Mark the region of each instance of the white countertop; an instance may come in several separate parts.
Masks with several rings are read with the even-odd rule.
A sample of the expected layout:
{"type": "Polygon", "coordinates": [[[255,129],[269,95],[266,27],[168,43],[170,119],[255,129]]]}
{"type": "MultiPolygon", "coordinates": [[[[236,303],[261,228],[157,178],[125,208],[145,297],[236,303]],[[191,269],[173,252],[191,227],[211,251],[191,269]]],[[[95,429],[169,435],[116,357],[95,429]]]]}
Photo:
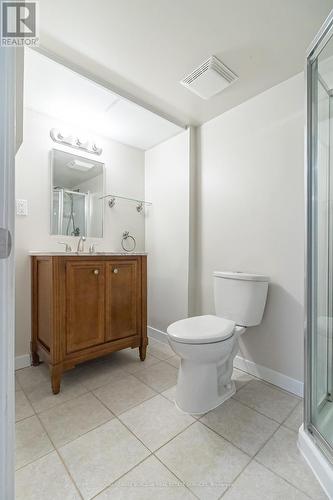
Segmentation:
{"type": "Polygon", "coordinates": [[[35,251],[30,251],[29,254],[31,256],[63,256],[72,257],[70,256],[76,257],[80,256],[81,257],[92,257],[113,256],[144,256],[149,255],[145,252],[97,252],[93,253],[85,252],[65,252],[35,251]]]}

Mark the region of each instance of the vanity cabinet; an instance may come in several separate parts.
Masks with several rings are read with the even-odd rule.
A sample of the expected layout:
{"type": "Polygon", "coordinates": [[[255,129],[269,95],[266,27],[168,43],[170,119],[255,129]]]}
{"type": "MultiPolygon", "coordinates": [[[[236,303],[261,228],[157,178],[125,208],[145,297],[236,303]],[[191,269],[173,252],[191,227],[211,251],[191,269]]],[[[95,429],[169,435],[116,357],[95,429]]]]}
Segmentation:
{"type": "Polygon", "coordinates": [[[60,390],[61,377],[64,371],[71,369],[78,363],[129,347],[133,348],[138,347],[141,361],[145,360],[147,343],[147,255],[89,256],[46,255],[36,255],[31,257],[32,261],[32,336],[31,345],[32,361],[34,365],[38,364],[41,358],[50,365],[52,389],[55,394],[60,390]]]}

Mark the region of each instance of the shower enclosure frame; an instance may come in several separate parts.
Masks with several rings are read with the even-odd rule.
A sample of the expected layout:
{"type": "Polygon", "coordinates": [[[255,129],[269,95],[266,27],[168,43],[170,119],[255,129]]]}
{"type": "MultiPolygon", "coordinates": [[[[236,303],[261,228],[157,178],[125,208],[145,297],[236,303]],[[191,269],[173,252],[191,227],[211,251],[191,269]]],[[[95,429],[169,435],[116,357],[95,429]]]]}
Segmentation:
{"type": "Polygon", "coordinates": [[[79,192],[64,188],[53,188],[51,194],[51,208],[50,215],[51,213],[50,222],[50,234],[53,235],[57,233],[52,232],[54,228],[53,225],[54,201],[53,195],[55,191],[59,193],[59,208],[58,215],[57,234],[62,236],[74,236],[71,234],[66,234],[63,232],[64,202],[64,195],[65,193],[74,195],[83,196],[85,197],[84,202],[84,228],[82,236],[88,237],[89,215],[90,193],[79,192]]]}
{"type": "Polygon", "coordinates": [[[307,51],[306,55],[305,74],[306,89],[305,110],[306,115],[305,134],[305,219],[305,303],[304,331],[305,335],[305,377],[304,400],[304,430],[311,436],[315,443],[332,465],[333,463],[333,449],[311,420],[311,411],[313,392],[312,347],[313,349],[312,334],[314,316],[313,312],[315,283],[313,268],[313,256],[315,251],[313,237],[313,203],[316,184],[315,171],[317,164],[317,135],[313,128],[317,123],[316,95],[317,89],[315,82],[316,73],[314,70],[317,63],[317,57],[333,35],[333,10],[326,20],[307,51]]]}

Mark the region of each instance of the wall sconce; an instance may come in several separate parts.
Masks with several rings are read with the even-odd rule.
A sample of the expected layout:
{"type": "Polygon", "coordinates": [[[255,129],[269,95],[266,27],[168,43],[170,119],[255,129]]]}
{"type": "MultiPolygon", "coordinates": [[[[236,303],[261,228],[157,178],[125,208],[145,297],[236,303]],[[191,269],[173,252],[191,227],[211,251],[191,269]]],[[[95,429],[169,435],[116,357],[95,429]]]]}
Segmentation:
{"type": "Polygon", "coordinates": [[[103,150],[99,147],[93,142],[88,140],[83,141],[78,137],[71,135],[65,135],[59,130],[53,127],[50,131],[50,136],[53,141],[68,146],[75,148],[75,149],[84,150],[84,151],[92,154],[101,155],[103,150]]]}

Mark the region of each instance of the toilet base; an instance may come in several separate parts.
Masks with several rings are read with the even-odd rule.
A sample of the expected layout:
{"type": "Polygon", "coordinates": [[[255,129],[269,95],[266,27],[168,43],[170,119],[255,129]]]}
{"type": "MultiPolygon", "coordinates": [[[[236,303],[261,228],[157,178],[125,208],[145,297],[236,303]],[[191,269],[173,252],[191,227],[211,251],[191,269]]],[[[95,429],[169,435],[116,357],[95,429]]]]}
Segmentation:
{"type": "Polygon", "coordinates": [[[182,402],[179,403],[176,396],[174,403],[176,407],[181,413],[193,415],[193,416],[202,415],[216,408],[229,399],[236,393],[236,387],[234,381],[231,381],[230,385],[230,389],[226,391],[223,395],[219,397],[211,407],[207,408],[203,411],[195,412],[187,411],[181,407],[182,402]]]}
{"type": "MultiPolygon", "coordinates": [[[[230,339],[229,348],[224,350],[224,355],[219,363],[203,363],[198,360],[181,359],[176,390],[175,403],[179,409],[185,413],[194,415],[205,413],[215,408],[231,397],[235,392],[235,384],[231,379],[234,354],[236,351],[238,343],[230,339]]],[[[216,345],[212,347],[216,350],[216,345]]]]}

